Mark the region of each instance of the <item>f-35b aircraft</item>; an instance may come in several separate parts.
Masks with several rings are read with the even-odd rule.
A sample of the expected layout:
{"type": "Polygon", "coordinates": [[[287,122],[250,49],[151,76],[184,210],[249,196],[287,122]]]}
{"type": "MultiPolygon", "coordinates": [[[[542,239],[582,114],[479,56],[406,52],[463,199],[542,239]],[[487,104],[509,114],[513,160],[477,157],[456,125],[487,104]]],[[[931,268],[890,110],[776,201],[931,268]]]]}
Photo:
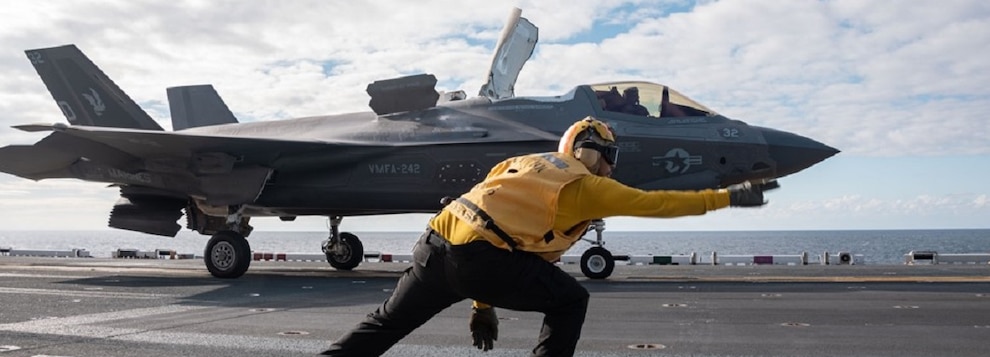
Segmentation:
{"type": "MultiPolygon", "coordinates": [[[[51,131],[49,135],[33,145],[13,145],[0,148],[0,171],[30,179],[67,178],[110,183],[120,189],[120,199],[109,214],[109,227],[174,237],[181,228],[176,222],[185,213],[187,228],[212,237],[205,248],[205,265],[218,278],[237,278],[247,271],[252,258],[248,241],[250,217],[273,216],[289,222],[299,215],[329,216],[330,233],[322,248],[333,268],[354,269],[365,257],[359,237],[338,229],[344,216],[437,212],[442,197],[459,195],[484,178],[492,165],[514,155],[555,150],[559,136],[576,120],[591,115],[606,121],[616,131],[622,161],[612,177],[626,184],[646,190],[719,188],[746,181],[766,181],[795,173],[838,153],[836,149],[802,136],[729,119],[666,86],[648,82],[621,82],[581,85],[554,97],[515,97],[514,82],[537,42],[538,29],[514,10],[497,45],[488,80],[476,97],[468,98],[463,91],[437,93],[435,76],[424,74],[374,82],[367,87],[372,111],[274,121],[239,123],[210,85],[167,88],[174,131],[165,131],[73,45],[30,50],[25,52],[70,124],[20,125],[14,128],[30,132],[51,131]]],[[[582,269],[589,277],[606,278],[615,264],[612,255],[602,247],[601,225],[596,240],[582,258],[582,269]]]]}

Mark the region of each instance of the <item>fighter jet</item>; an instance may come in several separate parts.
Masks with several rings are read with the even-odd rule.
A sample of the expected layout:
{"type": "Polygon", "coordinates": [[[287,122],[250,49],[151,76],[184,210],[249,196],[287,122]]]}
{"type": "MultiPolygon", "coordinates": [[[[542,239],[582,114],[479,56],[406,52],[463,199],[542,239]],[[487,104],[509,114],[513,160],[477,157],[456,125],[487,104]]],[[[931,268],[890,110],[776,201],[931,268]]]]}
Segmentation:
{"type": "MultiPolygon", "coordinates": [[[[378,81],[367,86],[372,111],[282,120],[239,123],[211,85],[167,88],[174,130],[166,132],[74,45],[25,51],[69,124],[17,125],[18,130],[52,133],[33,145],[12,145],[0,148],[0,171],[29,179],[68,178],[109,183],[120,191],[120,198],[109,214],[109,227],[174,237],[181,228],[177,221],[185,214],[185,227],[210,237],[203,257],[207,268],[217,278],[237,278],[248,270],[252,257],[248,240],[251,217],[278,217],[288,222],[299,216],[327,216],[330,222],[329,238],[321,245],[331,266],[348,271],[364,260],[363,244],[356,235],[338,230],[344,216],[437,212],[442,207],[440,198],[460,195],[485,177],[489,169],[500,161],[516,155],[555,150],[559,137],[573,121],[591,115],[606,121],[616,132],[622,161],[612,176],[622,183],[646,190],[720,188],[747,181],[768,181],[796,173],[838,153],[836,149],[806,137],[730,119],[664,85],[642,81],[579,85],[561,95],[540,97],[514,96],[514,83],[538,41],[538,29],[515,8],[497,44],[488,79],[476,96],[470,97],[463,91],[438,93],[434,74],[422,74],[378,81]]],[[[582,257],[582,271],[592,279],[610,275],[616,259],[602,247],[602,223],[592,247],[582,257]]]]}

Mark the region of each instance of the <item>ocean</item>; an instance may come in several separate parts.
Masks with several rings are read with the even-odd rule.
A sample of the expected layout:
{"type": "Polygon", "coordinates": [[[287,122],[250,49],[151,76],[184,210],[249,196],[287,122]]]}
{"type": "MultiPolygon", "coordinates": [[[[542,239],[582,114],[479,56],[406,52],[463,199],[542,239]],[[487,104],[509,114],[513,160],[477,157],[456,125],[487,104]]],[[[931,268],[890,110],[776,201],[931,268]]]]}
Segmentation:
{"type": "MultiPolygon", "coordinates": [[[[713,251],[720,255],[796,255],[806,252],[810,257],[819,256],[826,251],[831,253],[844,252],[863,256],[863,264],[876,265],[904,264],[904,255],[912,251],[934,251],[940,254],[953,253],[990,253],[990,229],[954,229],[950,230],[839,230],[817,231],[713,231],[649,232],[605,231],[605,247],[615,254],[646,255],[671,255],[696,253],[701,259],[709,259],[713,251]]],[[[94,231],[0,231],[0,248],[36,250],[56,250],[87,249],[93,257],[108,257],[118,249],[135,249],[145,251],[160,249],[173,250],[178,253],[202,255],[208,238],[186,230],[173,238],[116,230],[94,231]]],[[[320,242],[326,238],[327,232],[289,232],[255,231],[248,239],[253,251],[292,253],[320,253],[320,242]]],[[[372,251],[396,254],[408,254],[421,232],[352,232],[360,238],[367,252],[372,251]]],[[[591,245],[586,242],[579,242],[566,254],[579,255],[591,245]]],[[[590,232],[584,238],[593,239],[596,233],[590,232]]]]}

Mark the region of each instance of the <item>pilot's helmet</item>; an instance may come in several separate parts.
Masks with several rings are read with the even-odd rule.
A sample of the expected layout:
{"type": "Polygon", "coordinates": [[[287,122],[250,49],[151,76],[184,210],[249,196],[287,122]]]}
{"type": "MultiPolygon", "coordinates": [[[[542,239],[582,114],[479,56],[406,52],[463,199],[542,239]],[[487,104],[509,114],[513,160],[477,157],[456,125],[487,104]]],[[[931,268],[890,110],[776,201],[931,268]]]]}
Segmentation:
{"type": "Polygon", "coordinates": [[[577,158],[587,167],[592,168],[601,156],[610,166],[615,166],[617,162],[618,150],[613,132],[607,124],[593,117],[589,116],[572,124],[562,136],[558,148],[558,152],[572,155],[577,158]]]}
{"type": "Polygon", "coordinates": [[[638,88],[636,87],[628,87],[630,88],[626,88],[623,92],[623,96],[627,101],[632,99],[638,101],[639,99],[639,95],[638,88]]]}

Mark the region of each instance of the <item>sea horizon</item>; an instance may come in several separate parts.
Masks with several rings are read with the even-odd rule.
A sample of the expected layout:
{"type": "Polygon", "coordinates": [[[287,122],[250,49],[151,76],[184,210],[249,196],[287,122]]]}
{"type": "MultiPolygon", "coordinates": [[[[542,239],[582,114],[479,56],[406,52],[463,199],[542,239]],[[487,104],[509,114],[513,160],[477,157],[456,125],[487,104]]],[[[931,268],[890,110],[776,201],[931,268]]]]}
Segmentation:
{"type": "MultiPolygon", "coordinates": [[[[819,228],[797,229],[710,229],[649,230],[619,229],[608,228],[605,232],[768,232],[795,231],[799,232],[814,231],[941,231],[964,230],[986,230],[990,231],[990,227],[950,227],[948,228],[819,228]]],[[[7,232],[126,232],[138,234],[146,234],[143,233],[117,229],[108,227],[97,229],[0,229],[0,233],[7,232]]],[[[254,229],[252,233],[264,232],[319,233],[328,233],[329,229],[323,230],[307,230],[285,229],[281,230],[261,229],[254,229]]],[[[353,230],[343,229],[340,231],[380,233],[407,233],[422,232],[422,229],[414,230],[353,230]]],[[[195,233],[190,230],[184,229],[178,233],[195,233]]]]}
{"type": "MultiPolygon", "coordinates": [[[[914,251],[929,251],[941,253],[990,253],[990,229],[955,229],[940,229],[758,230],[710,231],[633,231],[605,230],[604,235],[604,247],[616,254],[641,255],[688,255],[709,256],[714,252],[723,255],[799,255],[819,256],[825,252],[843,252],[862,255],[866,264],[904,264],[904,255],[914,251]]],[[[0,248],[35,250],[59,250],[86,249],[93,257],[110,257],[117,249],[135,249],[143,251],[171,250],[181,254],[201,255],[209,238],[192,231],[182,231],[175,237],[163,237],[134,232],[109,230],[0,230],[0,248]]],[[[258,252],[320,253],[320,244],[329,234],[324,231],[255,231],[247,238],[252,250],[258,252]]],[[[422,231],[349,231],[360,237],[366,252],[408,254],[422,231]]],[[[589,232],[565,254],[578,255],[591,246],[588,241],[596,238],[595,232],[589,232]]]]}

